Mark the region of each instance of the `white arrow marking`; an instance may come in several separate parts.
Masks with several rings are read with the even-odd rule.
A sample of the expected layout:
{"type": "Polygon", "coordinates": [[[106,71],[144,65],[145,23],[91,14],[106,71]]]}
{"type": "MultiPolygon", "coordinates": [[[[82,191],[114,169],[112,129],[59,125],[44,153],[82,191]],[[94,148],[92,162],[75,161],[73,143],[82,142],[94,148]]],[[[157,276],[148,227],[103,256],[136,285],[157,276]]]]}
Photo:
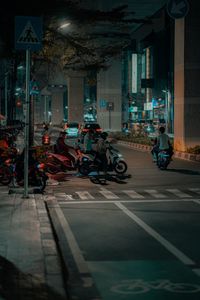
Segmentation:
{"type": "Polygon", "coordinates": [[[183,2],[181,2],[177,4],[174,2],[173,1],[171,13],[174,14],[182,14],[182,9],[185,8],[185,3],[183,2]]]}

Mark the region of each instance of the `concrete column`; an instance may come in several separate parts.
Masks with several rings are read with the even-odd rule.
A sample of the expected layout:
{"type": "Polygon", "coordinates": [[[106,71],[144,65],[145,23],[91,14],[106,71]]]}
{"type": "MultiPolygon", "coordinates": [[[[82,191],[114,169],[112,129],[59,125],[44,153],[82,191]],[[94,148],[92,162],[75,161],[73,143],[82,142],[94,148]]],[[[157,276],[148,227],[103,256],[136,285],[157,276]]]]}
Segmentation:
{"type": "Polygon", "coordinates": [[[84,74],[76,72],[72,73],[74,74],[70,73],[67,80],[68,84],[67,83],[68,91],[68,121],[71,122],[77,122],[82,123],[84,118],[83,119],[83,114],[84,94],[84,74]]]}
{"type": "Polygon", "coordinates": [[[122,121],[122,104],[121,77],[122,69],[121,58],[112,61],[112,64],[109,69],[105,71],[103,70],[98,73],[97,80],[97,121],[105,131],[121,131],[122,121]],[[107,103],[113,103],[113,110],[107,110],[107,103]]]}
{"type": "Polygon", "coordinates": [[[175,39],[174,74],[174,84],[175,88],[174,93],[174,137],[175,141],[174,145],[176,150],[182,151],[186,151],[188,147],[193,147],[200,144],[200,77],[200,40],[199,36],[200,28],[200,17],[199,19],[200,4],[200,0],[189,0],[190,10],[186,17],[175,21],[175,39]]]}
{"type": "Polygon", "coordinates": [[[52,124],[55,125],[60,125],[64,117],[63,104],[63,91],[56,90],[52,90],[51,104],[52,120],[52,124]]]}

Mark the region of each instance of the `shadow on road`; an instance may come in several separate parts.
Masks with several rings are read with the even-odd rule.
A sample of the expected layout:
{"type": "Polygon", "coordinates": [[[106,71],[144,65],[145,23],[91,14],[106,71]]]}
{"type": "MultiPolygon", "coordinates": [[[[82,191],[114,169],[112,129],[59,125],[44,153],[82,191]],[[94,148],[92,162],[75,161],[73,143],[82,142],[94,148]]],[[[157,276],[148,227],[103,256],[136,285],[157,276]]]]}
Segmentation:
{"type": "Polygon", "coordinates": [[[198,171],[189,170],[185,169],[168,169],[165,171],[179,173],[189,175],[200,175],[200,172],[198,171]]]}
{"type": "Polygon", "coordinates": [[[90,181],[95,184],[108,185],[107,181],[115,182],[119,184],[125,184],[128,182],[124,181],[129,178],[131,178],[131,175],[127,175],[111,174],[107,174],[105,175],[97,175],[89,176],[90,181]]]}

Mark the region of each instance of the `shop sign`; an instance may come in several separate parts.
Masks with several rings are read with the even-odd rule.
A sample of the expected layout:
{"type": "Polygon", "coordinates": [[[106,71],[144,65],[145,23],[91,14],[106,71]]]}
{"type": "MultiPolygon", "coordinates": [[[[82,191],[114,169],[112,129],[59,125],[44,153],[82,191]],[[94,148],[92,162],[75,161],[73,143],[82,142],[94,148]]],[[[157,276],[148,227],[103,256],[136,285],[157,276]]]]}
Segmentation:
{"type": "Polygon", "coordinates": [[[152,102],[147,102],[149,103],[144,103],[144,109],[145,111],[149,111],[153,110],[153,107],[152,102]]]}

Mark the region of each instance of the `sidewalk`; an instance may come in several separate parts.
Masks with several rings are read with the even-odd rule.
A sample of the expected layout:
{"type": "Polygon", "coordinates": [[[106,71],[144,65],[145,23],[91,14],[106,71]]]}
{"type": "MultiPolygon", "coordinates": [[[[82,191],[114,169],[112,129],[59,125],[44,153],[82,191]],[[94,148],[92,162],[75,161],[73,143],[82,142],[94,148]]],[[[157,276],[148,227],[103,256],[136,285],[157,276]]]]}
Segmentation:
{"type": "Polygon", "coordinates": [[[0,299],[19,300],[50,300],[63,300],[67,299],[62,274],[62,266],[49,219],[44,200],[44,196],[40,194],[29,194],[29,198],[24,199],[22,194],[16,193],[8,194],[9,188],[4,186],[0,186],[0,299]]]}

